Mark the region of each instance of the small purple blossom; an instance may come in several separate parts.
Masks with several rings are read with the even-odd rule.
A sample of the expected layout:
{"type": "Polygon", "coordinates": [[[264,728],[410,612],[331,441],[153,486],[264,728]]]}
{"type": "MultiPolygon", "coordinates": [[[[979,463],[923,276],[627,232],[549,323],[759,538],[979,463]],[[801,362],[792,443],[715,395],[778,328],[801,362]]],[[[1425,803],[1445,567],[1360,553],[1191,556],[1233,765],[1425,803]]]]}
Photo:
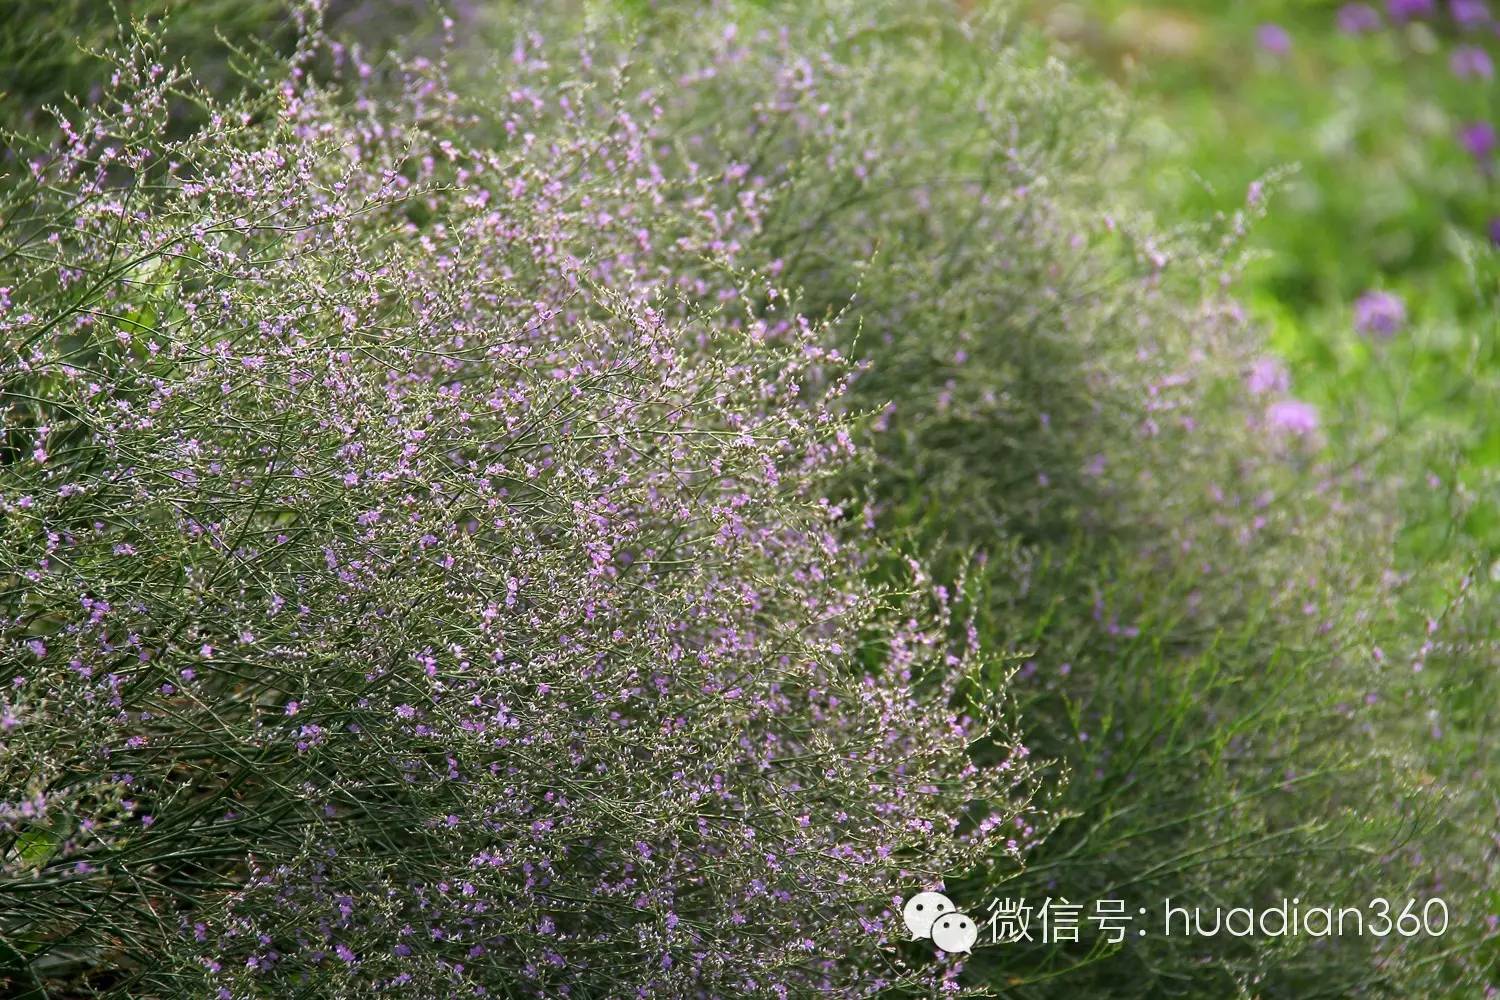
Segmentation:
{"type": "Polygon", "coordinates": [[[1380,13],[1371,5],[1364,3],[1347,3],[1339,9],[1337,20],[1339,28],[1344,33],[1353,35],[1371,33],[1379,30],[1383,23],[1380,13]]]}
{"type": "Polygon", "coordinates": [[[1449,13],[1453,20],[1462,27],[1470,28],[1489,23],[1491,19],[1491,14],[1486,0],[1449,0],[1449,13]]]}
{"type": "Polygon", "coordinates": [[[1375,338],[1386,339],[1399,332],[1406,322],[1406,310],[1404,301],[1395,294],[1380,290],[1372,290],[1359,297],[1354,304],[1355,328],[1359,333],[1375,338]]]}
{"type": "Polygon", "coordinates": [[[1436,12],[1436,0],[1387,0],[1387,11],[1394,21],[1402,21],[1431,16],[1436,12]]]}
{"type": "Polygon", "coordinates": [[[1462,146],[1474,159],[1486,164],[1494,154],[1497,144],[1497,133],[1494,125],[1487,121],[1478,121],[1466,124],[1459,130],[1459,139],[1462,146]]]}
{"type": "Polygon", "coordinates": [[[1290,33],[1282,26],[1274,23],[1264,23],[1259,26],[1256,33],[1257,43],[1262,50],[1276,56],[1285,56],[1290,52],[1292,44],[1290,33]]]}
{"type": "Polygon", "coordinates": [[[1265,356],[1254,361],[1246,378],[1246,384],[1250,392],[1256,395],[1277,394],[1287,392],[1290,386],[1290,377],[1285,365],[1280,359],[1270,356],[1265,356]]]}
{"type": "Polygon", "coordinates": [[[1461,79],[1473,78],[1487,80],[1494,79],[1494,64],[1489,54],[1485,49],[1472,45],[1464,45],[1454,49],[1450,57],[1450,68],[1454,75],[1461,79]]]}
{"type": "Polygon", "coordinates": [[[1304,401],[1292,399],[1275,401],[1267,408],[1266,417],[1268,425],[1275,431],[1300,436],[1306,436],[1315,432],[1319,425],[1318,413],[1315,407],[1304,401]]]}

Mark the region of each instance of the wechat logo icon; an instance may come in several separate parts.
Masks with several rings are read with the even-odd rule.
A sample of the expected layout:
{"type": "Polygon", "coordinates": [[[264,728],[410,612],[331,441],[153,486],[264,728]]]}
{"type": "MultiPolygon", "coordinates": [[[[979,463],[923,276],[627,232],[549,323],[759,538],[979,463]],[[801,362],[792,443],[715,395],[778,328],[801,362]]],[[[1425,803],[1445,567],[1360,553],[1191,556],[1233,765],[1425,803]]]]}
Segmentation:
{"type": "Polygon", "coordinates": [[[958,909],[946,895],[933,891],[923,891],[908,899],[903,908],[903,919],[914,940],[929,939],[942,951],[949,954],[970,953],[978,937],[978,928],[974,919],[958,909]]]}

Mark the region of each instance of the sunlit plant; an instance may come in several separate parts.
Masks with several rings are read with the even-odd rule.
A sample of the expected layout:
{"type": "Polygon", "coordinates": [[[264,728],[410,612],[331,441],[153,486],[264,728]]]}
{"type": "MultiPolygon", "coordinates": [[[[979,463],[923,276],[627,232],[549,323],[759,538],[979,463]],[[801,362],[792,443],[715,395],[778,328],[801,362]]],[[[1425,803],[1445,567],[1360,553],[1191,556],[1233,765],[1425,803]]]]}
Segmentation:
{"type": "Polygon", "coordinates": [[[55,128],[13,158],[5,191],[0,566],[0,789],[0,978],[21,991],[141,996],[601,995],[863,995],[931,979],[889,951],[903,894],[1020,853],[1037,772],[1005,724],[1000,684],[948,590],[881,550],[824,486],[856,453],[842,406],[851,368],[821,322],[786,308],[773,273],[713,260],[714,225],[692,209],[711,181],[669,176],[658,164],[654,100],[621,87],[615,69],[550,90],[525,58],[495,107],[458,98],[432,63],[374,66],[322,36],[312,18],[290,63],[254,69],[247,97],[225,105],[195,87],[145,32],[122,53],[97,112],[57,111],[55,128]],[[206,124],[166,139],[183,104],[206,124]]]}

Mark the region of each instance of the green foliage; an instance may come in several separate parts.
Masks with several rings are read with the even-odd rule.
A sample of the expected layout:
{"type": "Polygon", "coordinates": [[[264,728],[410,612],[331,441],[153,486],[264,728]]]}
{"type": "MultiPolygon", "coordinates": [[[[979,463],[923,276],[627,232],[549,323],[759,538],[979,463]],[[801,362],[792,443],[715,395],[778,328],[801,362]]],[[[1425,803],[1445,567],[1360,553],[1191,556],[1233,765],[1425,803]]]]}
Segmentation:
{"type": "Polygon", "coordinates": [[[53,123],[44,110],[47,106],[69,107],[75,99],[86,106],[96,103],[108,81],[107,63],[100,55],[129,41],[131,20],[163,25],[166,51],[175,59],[189,61],[198,75],[220,90],[230,82],[225,63],[231,52],[225,42],[242,47],[260,44],[285,45],[295,35],[287,5],[277,0],[122,0],[113,4],[103,0],[13,0],[0,21],[0,100],[5,110],[0,126],[44,129],[53,123]]]}

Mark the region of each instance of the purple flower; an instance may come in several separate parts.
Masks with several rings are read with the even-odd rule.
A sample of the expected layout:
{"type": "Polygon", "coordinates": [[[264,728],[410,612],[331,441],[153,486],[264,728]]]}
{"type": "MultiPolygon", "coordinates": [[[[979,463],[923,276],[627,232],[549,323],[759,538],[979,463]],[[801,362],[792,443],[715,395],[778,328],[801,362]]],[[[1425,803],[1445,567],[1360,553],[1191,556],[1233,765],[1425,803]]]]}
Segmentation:
{"type": "Polygon", "coordinates": [[[1491,241],[1496,247],[1500,247],[1500,214],[1490,219],[1488,225],[1488,234],[1491,241]]]}
{"type": "Polygon", "coordinates": [[[1465,27],[1472,27],[1489,22],[1491,17],[1486,0],[1450,0],[1449,8],[1452,19],[1459,24],[1465,27]]]}
{"type": "Polygon", "coordinates": [[[1387,0],[1387,11],[1394,20],[1400,21],[1429,16],[1435,12],[1435,0],[1387,0]]]}
{"type": "Polygon", "coordinates": [[[1462,145],[1471,156],[1482,162],[1486,161],[1494,154],[1497,143],[1496,129],[1490,122],[1480,121],[1465,125],[1460,129],[1459,138],[1462,145]]]}
{"type": "Polygon", "coordinates": [[[1290,379],[1284,364],[1276,357],[1266,356],[1254,361],[1246,378],[1248,390],[1256,395],[1285,392],[1289,389],[1290,379]]]}
{"type": "Polygon", "coordinates": [[[1317,408],[1301,400],[1290,399],[1274,402],[1267,408],[1266,417],[1268,424],[1275,431],[1303,436],[1311,434],[1317,430],[1319,423],[1317,408]]]}
{"type": "Polygon", "coordinates": [[[1494,77],[1494,65],[1488,52],[1478,46],[1466,45],[1455,48],[1450,58],[1450,67],[1454,75],[1461,79],[1473,77],[1489,80],[1494,77]]]}
{"type": "Polygon", "coordinates": [[[1404,302],[1399,296],[1383,291],[1376,290],[1367,292],[1356,300],[1354,307],[1356,329],[1363,335],[1384,339],[1393,336],[1405,324],[1406,314],[1404,302]]]}
{"type": "Polygon", "coordinates": [[[1381,16],[1376,9],[1365,3],[1347,3],[1338,11],[1338,25],[1340,30],[1347,34],[1362,34],[1378,31],[1382,25],[1381,16]]]}
{"type": "Polygon", "coordinates": [[[1257,42],[1263,50],[1277,56],[1284,56],[1291,50],[1291,36],[1282,26],[1272,23],[1266,23],[1259,26],[1257,30],[1257,42]]]}

